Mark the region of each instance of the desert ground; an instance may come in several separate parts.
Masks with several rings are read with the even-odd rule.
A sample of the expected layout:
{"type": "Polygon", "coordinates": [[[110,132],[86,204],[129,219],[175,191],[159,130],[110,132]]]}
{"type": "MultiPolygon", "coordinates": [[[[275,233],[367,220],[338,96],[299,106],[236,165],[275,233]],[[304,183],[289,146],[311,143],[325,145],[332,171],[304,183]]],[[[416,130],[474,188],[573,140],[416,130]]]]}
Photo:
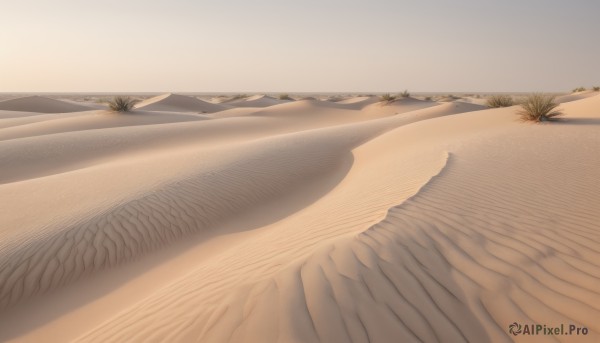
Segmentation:
{"type": "Polygon", "coordinates": [[[138,94],[139,101],[130,113],[114,113],[102,102],[106,95],[1,95],[0,104],[0,342],[600,342],[600,93],[589,90],[556,97],[564,114],[558,121],[540,123],[522,122],[516,114],[519,107],[487,108],[485,95],[408,95],[388,102],[369,94],[254,94],[242,95],[138,94]],[[512,336],[507,329],[511,323],[572,324],[590,330],[583,336],[512,336]]]}

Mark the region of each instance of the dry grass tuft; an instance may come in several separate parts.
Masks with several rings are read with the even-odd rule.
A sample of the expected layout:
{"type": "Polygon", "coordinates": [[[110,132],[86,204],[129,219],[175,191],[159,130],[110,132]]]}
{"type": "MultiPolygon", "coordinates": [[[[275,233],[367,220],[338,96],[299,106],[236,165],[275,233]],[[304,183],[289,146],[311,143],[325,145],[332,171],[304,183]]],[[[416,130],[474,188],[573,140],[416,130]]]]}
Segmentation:
{"type": "Polygon", "coordinates": [[[396,100],[397,98],[397,97],[392,95],[388,93],[381,96],[380,97],[380,101],[383,102],[388,102],[388,103],[396,100]]]}
{"type": "Polygon", "coordinates": [[[278,100],[294,100],[287,94],[280,94],[278,98],[280,99],[278,100]]]}
{"type": "Polygon", "coordinates": [[[244,99],[249,97],[249,95],[245,94],[238,94],[231,97],[230,101],[235,100],[244,99]]]}
{"type": "Polygon", "coordinates": [[[556,96],[547,95],[536,93],[537,94],[532,94],[526,97],[521,104],[521,110],[517,111],[517,113],[523,121],[528,121],[541,122],[550,121],[563,114],[561,110],[557,110],[558,104],[554,102],[556,96]]]}
{"type": "Polygon", "coordinates": [[[402,98],[406,98],[410,97],[410,92],[409,94],[408,90],[404,90],[403,92],[399,94],[402,98]]]}
{"type": "Polygon", "coordinates": [[[113,111],[116,112],[130,112],[133,108],[134,106],[137,102],[138,101],[129,97],[119,96],[115,96],[113,99],[108,101],[109,108],[113,111]]]}
{"type": "Polygon", "coordinates": [[[573,91],[573,93],[585,91],[587,89],[584,87],[580,87],[573,89],[572,93],[573,91]]]}
{"type": "Polygon", "coordinates": [[[493,95],[487,99],[486,105],[491,108],[509,107],[514,105],[514,102],[512,97],[508,95],[493,95]]]}

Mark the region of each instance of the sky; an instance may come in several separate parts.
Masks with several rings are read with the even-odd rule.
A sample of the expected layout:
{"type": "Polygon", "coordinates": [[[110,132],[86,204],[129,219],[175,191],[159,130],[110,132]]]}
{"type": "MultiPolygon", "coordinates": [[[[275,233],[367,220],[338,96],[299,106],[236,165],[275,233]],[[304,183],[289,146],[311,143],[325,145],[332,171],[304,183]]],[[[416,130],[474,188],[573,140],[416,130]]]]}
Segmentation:
{"type": "Polygon", "coordinates": [[[393,92],[407,89],[413,92],[439,92],[566,91],[576,87],[600,85],[600,19],[600,0],[439,0],[305,1],[265,0],[246,1],[158,0],[114,0],[92,1],[70,0],[0,0],[0,92],[347,92],[393,92]]]}

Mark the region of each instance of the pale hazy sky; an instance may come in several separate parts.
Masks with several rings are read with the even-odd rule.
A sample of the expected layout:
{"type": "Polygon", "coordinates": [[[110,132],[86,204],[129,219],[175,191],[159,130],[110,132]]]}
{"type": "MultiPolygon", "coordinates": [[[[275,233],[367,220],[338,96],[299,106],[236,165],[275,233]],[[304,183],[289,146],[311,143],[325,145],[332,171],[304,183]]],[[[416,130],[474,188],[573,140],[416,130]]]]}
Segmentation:
{"type": "Polygon", "coordinates": [[[337,1],[305,1],[261,0],[256,1],[128,0],[83,1],[79,0],[0,0],[0,92],[59,91],[196,91],[200,92],[321,91],[397,91],[407,89],[414,91],[563,91],[579,86],[600,85],[600,0],[541,0],[337,1]]]}

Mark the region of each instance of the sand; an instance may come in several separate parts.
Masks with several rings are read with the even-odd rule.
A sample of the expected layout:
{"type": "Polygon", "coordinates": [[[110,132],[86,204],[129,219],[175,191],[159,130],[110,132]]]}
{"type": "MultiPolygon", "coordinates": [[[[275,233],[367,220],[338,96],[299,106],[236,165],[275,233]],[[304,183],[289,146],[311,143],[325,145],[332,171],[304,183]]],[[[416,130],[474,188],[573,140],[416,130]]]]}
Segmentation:
{"type": "Polygon", "coordinates": [[[142,109],[148,111],[161,111],[184,112],[209,113],[221,111],[228,108],[228,107],[219,104],[215,104],[192,97],[176,94],[168,93],[163,95],[157,96],[143,101],[134,106],[138,109],[142,109]]]}
{"type": "Polygon", "coordinates": [[[91,110],[89,107],[82,105],[39,96],[28,96],[2,101],[0,103],[0,110],[5,111],[33,112],[46,113],[64,113],[91,110]]]}
{"type": "Polygon", "coordinates": [[[515,107],[490,109],[475,103],[426,101],[409,98],[383,104],[374,97],[358,97],[337,102],[306,100],[284,102],[262,96],[222,104],[198,103],[195,98],[167,95],[145,101],[131,114],[115,114],[104,110],[37,115],[26,105],[22,116],[0,111],[0,219],[0,341],[43,342],[343,342],[452,341],[492,342],[529,341],[508,334],[510,323],[577,324],[589,328],[589,334],[572,341],[591,342],[600,340],[600,214],[599,95],[585,95],[560,105],[567,115],[560,122],[535,125],[518,121],[515,107]],[[228,106],[199,115],[196,105],[228,106]],[[255,101],[253,106],[235,105],[255,101]]]}
{"type": "Polygon", "coordinates": [[[227,102],[228,105],[236,107],[249,107],[262,108],[285,103],[292,101],[290,100],[281,100],[270,96],[264,95],[255,95],[246,98],[236,99],[227,102]]]}

